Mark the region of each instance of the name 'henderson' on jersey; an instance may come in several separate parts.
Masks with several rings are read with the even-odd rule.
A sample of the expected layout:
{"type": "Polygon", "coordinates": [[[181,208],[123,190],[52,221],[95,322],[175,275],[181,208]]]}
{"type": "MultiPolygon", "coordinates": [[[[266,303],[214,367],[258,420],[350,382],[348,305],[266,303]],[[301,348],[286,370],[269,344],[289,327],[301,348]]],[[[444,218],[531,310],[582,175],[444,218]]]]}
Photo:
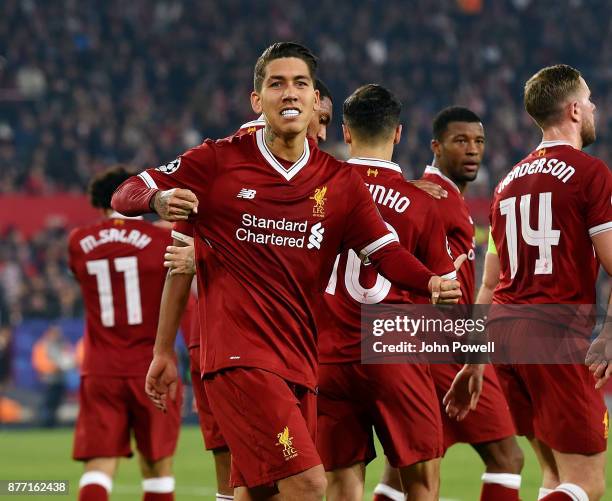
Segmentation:
{"type": "Polygon", "coordinates": [[[594,304],[596,300],[595,286],[598,267],[591,240],[592,236],[612,229],[612,173],[602,161],[561,141],[546,141],[515,166],[496,188],[491,209],[492,234],[500,260],[502,273],[493,298],[494,303],[515,304],[527,303],[594,304]]]}
{"type": "Polygon", "coordinates": [[[124,218],[116,213],[112,217],[98,223],[73,230],[69,237],[69,265],[81,287],[86,310],[86,330],[82,375],[127,376],[144,376],[152,359],[152,352],[156,332],[162,291],[166,274],[163,264],[163,257],[167,245],[171,243],[170,232],[144,221],[124,218]]]}
{"type": "MultiPolygon", "coordinates": [[[[180,187],[192,190],[199,200],[198,214],[194,216],[201,330],[207,334],[202,344],[202,365],[204,374],[235,366],[257,367],[271,371],[290,381],[314,388],[317,380],[316,319],[336,255],[341,249],[356,248],[366,257],[397,240],[384,225],[368,191],[360,178],[352,169],[317,148],[311,140],[305,140],[303,156],[292,164],[275,157],[266,146],[262,129],[254,133],[215,141],[208,140],[167,165],[156,169],[150,169],[127,181],[114,195],[113,204],[125,212],[143,206],[133,202],[136,192],[146,193],[143,187],[166,189],[180,187]]],[[[421,288],[427,290],[427,277],[421,288]]]]}

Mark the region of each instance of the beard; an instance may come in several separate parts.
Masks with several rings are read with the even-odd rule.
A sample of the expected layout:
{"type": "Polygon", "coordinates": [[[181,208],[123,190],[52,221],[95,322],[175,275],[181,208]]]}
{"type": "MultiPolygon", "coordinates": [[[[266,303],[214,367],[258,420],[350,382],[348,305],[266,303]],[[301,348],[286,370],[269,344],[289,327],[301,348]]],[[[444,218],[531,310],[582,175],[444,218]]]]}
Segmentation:
{"type": "Polygon", "coordinates": [[[596,138],[596,134],[594,121],[592,121],[587,123],[583,122],[580,133],[583,147],[586,147],[590,145],[594,142],[596,138]]]}

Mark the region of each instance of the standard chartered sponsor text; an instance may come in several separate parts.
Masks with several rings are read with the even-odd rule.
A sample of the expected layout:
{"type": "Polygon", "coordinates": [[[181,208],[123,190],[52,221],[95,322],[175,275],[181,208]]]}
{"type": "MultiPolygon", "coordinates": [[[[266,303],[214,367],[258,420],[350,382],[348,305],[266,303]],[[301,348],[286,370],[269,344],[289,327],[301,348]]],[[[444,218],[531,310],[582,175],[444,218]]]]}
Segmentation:
{"type": "Polygon", "coordinates": [[[236,237],[238,241],[267,245],[271,245],[298,248],[304,248],[308,229],[308,223],[306,220],[302,221],[293,221],[286,218],[275,219],[259,217],[249,213],[243,213],[241,220],[242,226],[236,229],[236,237]]]}

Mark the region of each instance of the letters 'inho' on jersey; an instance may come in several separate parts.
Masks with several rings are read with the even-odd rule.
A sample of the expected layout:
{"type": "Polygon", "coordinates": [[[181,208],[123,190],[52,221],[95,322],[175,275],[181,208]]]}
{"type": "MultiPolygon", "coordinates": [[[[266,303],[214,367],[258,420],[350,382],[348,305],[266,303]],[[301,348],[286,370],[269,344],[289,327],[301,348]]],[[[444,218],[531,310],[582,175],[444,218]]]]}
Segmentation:
{"type": "MultiPolygon", "coordinates": [[[[347,161],[360,176],[368,189],[389,229],[399,238],[400,244],[412,253],[433,272],[446,278],[455,278],[454,264],[448,251],[444,227],[435,199],[405,180],[398,164],[383,160],[367,158],[353,158],[347,161]]],[[[418,297],[394,286],[377,272],[371,264],[363,264],[354,250],[348,250],[337,256],[335,266],[326,289],[325,300],[330,315],[322,321],[319,339],[320,363],[336,363],[355,362],[361,359],[361,304],[429,302],[429,296],[418,297]]]]}
{"type": "Polygon", "coordinates": [[[473,304],[475,297],[475,247],[476,249],[474,223],[470,215],[467,203],[456,184],[437,168],[432,166],[427,166],[422,179],[438,184],[448,192],[448,198],[437,200],[440,214],[444,222],[446,232],[452,255],[455,259],[462,254],[467,254],[467,259],[457,272],[457,278],[460,282],[462,295],[459,304],[473,304]]]}
{"type": "Polygon", "coordinates": [[[319,150],[312,140],[305,140],[303,155],[293,164],[276,158],[266,146],[262,129],[254,133],[215,141],[208,140],[187,152],[168,165],[144,171],[139,176],[149,188],[167,189],[180,187],[192,190],[199,200],[198,214],[194,217],[201,332],[205,333],[201,350],[203,372],[209,373],[233,366],[257,367],[271,371],[290,381],[313,388],[317,385],[317,354],[316,337],[317,313],[322,308],[323,292],[330,276],[336,256],[342,249],[354,248],[366,256],[397,240],[384,224],[361,178],[346,164],[319,150]]]}
{"type": "Polygon", "coordinates": [[[82,290],[86,312],[86,331],[84,345],[84,359],[82,371],[83,375],[140,376],[146,374],[152,358],[152,351],[156,334],[161,296],[166,274],[163,264],[163,257],[166,247],[171,243],[170,232],[140,219],[126,218],[115,213],[112,217],[98,223],[73,230],[69,237],[69,265],[82,290]]]}
{"type": "Polygon", "coordinates": [[[545,303],[568,304],[594,304],[596,299],[596,282],[598,263],[592,246],[591,237],[612,229],[612,174],[604,162],[560,141],[542,143],[522,161],[515,165],[495,189],[490,215],[494,242],[500,259],[501,271],[500,281],[494,293],[493,302],[503,304],[545,303]]]}

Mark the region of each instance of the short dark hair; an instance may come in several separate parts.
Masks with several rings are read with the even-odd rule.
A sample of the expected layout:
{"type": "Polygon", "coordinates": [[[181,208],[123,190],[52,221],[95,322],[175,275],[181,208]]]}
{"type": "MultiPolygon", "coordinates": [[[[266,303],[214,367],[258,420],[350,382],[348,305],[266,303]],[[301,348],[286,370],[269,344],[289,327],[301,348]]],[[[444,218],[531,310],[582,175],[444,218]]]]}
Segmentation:
{"type": "Polygon", "coordinates": [[[561,64],[541,69],[526,82],[524,89],[524,101],[525,109],[541,128],[553,123],[558,119],[565,100],[579,89],[581,73],[577,70],[568,65],[561,64]]]}
{"type": "Polygon", "coordinates": [[[328,98],[333,104],[333,98],[331,93],[329,89],[326,85],[321,79],[317,78],[316,77],[315,84],[315,89],[319,91],[321,101],[325,98],[328,98]]]}
{"type": "Polygon", "coordinates": [[[378,84],[368,84],[356,89],[343,103],[343,121],[358,138],[367,142],[375,142],[392,134],[400,123],[401,103],[391,91],[378,84]]]}
{"type": "Polygon", "coordinates": [[[91,205],[96,208],[105,209],[111,209],[111,199],[114,192],[122,183],[135,174],[135,172],[128,170],[124,165],[117,165],[99,173],[92,179],[88,187],[88,192],[91,205]]]}
{"type": "Polygon", "coordinates": [[[471,123],[478,122],[478,123],[482,122],[481,118],[474,112],[467,108],[459,106],[451,106],[440,111],[433,120],[432,129],[433,138],[440,141],[448,128],[448,125],[453,122],[466,122],[471,123]]]}
{"type": "Polygon", "coordinates": [[[316,77],[317,59],[311,51],[306,47],[300,44],[293,42],[277,42],[267,47],[257,60],[254,69],[254,87],[255,91],[260,92],[262,87],[263,81],[265,77],[265,71],[268,64],[273,60],[283,58],[297,58],[303,60],[308,67],[310,75],[314,83],[316,77]]]}

